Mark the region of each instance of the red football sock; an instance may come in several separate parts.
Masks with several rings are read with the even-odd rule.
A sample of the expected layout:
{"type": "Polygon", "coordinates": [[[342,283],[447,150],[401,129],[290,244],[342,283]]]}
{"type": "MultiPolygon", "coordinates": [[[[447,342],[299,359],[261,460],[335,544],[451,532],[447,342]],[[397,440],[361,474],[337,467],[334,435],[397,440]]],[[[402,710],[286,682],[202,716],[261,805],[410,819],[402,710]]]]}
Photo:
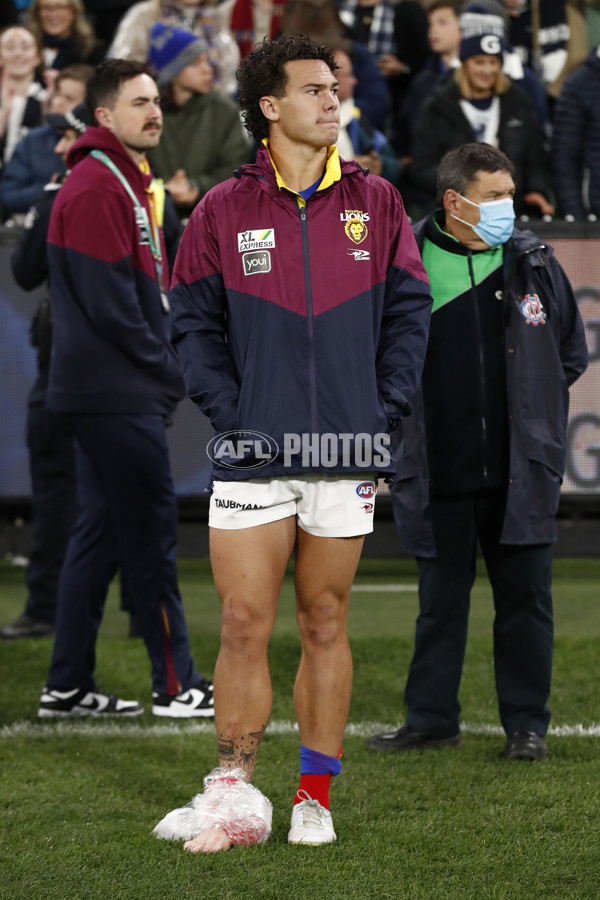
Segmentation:
{"type": "Polygon", "coordinates": [[[313,799],[318,801],[324,808],[329,809],[329,794],[331,779],[331,773],[321,774],[316,774],[309,773],[300,775],[300,783],[294,799],[294,806],[307,798],[303,795],[298,797],[298,792],[305,792],[313,799]]]}

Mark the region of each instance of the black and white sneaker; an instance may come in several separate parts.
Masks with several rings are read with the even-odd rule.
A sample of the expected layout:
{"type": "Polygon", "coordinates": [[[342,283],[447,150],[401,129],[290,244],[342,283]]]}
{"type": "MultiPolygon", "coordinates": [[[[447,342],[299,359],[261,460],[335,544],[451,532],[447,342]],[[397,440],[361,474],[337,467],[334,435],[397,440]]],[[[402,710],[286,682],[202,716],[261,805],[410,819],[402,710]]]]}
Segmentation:
{"type": "Polygon", "coordinates": [[[214,717],[213,683],[204,679],[197,686],[177,695],[164,695],[153,692],[153,700],[152,713],[157,716],[176,718],[209,717],[214,717]]]}
{"type": "Polygon", "coordinates": [[[79,716],[107,717],[137,716],[143,712],[141,705],[135,701],[122,700],[115,695],[97,689],[90,692],[84,689],[77,688],[67,691],[49,690],[46,686],[42,692],[38,714],[39,718],[79,716]]]}

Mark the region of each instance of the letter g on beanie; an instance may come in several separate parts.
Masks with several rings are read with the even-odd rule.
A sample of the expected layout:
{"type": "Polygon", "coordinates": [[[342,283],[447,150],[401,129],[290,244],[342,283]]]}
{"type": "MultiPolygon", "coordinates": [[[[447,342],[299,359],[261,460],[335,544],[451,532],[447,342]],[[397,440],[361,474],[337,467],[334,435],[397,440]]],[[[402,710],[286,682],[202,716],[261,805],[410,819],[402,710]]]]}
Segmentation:
{"type": "Polygon", "coordinates": [[[185,30],[158,22],[151,29],[150,38],[149,60],[156,74],[156,80],[159,85],[165,85],[174,79],[184,68],[192,63],[202,54],[208,52],[208,46],[203,38],[185,30]]]}
{"type": "Polygon", "coordinates": [[[487,13],[481,6],[473,5],[468,7],[459,17],[459,23],[462,33],[462,38],[460,46],[460,60],[462,61],[473,56],[482,55],[502,56],[506,43],[504,37],[504,25],[502,17],[487,13]]]}

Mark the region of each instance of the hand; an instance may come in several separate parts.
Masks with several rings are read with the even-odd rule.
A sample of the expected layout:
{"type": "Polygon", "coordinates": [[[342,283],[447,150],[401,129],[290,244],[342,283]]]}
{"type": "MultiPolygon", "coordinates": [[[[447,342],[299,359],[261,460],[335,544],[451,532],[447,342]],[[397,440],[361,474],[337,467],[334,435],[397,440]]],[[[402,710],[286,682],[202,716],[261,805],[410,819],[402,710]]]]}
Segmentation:
{"type": "Polygon", "coordinates": [[[361,167],[369,169],[372,174],[381,175],[383,166],[382,165],[382,161],[380,156],[376,151],[372,151],[368,154],[354,157],[361,167]]]}
{"type": "Polygon", "coordinates": [[[540,192],[531,192],[524,195],[523,198],[524,202],[533,206],[537,206],[539,208],[542,215],[554,215],[555,209],[540,192]]]}
{"type": "Polygon", "coordinates": [[[184,169],[178,169],[169,181],[165,182],[165,187],[168,191],[176,205],[183,206],[190,206],[195,204],[199,195],[199,189],[191,185],[184,169]]]}
{"type": "Polygon", "coordinates": [[[387,77],[404,73],[406,68],[404,63],[399,60],[398,58],[391,54],[385,54],[377,60],[378,65],[383,75],[387,77]]]}
{"type": "Polygon", "coordinates": [[[0,136],[4,134],[11,112],[13,101],[17,93],[13,85],[6,83],[2,86],[2,90],[0,96],[0,136]]]}
{"type": "Polygon", "coordinates": [[[49,68],[44,70],[43,75],[44,82],[46,86],[49,97],[54,91],[56,79],[60,71],[56,69],[49,68]]]}

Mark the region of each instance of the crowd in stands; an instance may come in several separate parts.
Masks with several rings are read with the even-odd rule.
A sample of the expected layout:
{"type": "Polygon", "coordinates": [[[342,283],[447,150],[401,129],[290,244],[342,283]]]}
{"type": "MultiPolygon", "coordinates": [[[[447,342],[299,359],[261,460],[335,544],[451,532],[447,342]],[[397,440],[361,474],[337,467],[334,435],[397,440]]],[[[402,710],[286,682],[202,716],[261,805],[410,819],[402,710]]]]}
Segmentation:
{"type": "Polygon", "coordinates": [[[257,149],[244,132],[237,109],[236,69],[255,43],[282,33],[303,33],[334,50],[338,62],[343,119],[339,142],[343,154],[397,185],[413,218],[429,212],[436,205],[435,188],[437,165],[446,151],[468,141],[487,141],[507,153],[517,170],[517,213],[534,218],[549,217],[582,221],[600,216],[600,0],[357,0],[200,0],[5,0],[0,18],[0,209],[3,223],[19,224],[47,184],[64,176],[64,162],[54,151],[59,138],[47,119],[82,102],[87,78],[101,59],[114,57],[147,62],[161,89],[165,122],[161,144],[149,156],[155,175],[163,180],[182,223],[205,192],[255,156],[257,149]]]}

